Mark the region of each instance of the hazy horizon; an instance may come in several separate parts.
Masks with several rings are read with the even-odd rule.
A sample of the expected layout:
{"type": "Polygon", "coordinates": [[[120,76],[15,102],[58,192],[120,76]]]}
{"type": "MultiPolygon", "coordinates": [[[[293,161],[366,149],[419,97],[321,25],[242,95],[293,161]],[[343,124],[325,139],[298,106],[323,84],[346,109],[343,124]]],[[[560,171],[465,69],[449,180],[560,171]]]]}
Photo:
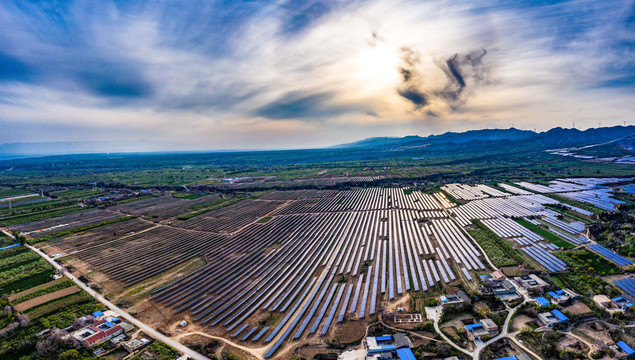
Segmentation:
{"type": "Polygon", "coordinates": [[[0,36],[0,144],[27,142],[127,142],[140,151],[146,143],[171,146],[146,146],[145,151],[183,151],[293,149],[320,148],[372,137],[440,134],[449,131],[512,127],[543,131],[556,127],[585,129],[599,126],[632,125],[635,110],[633,52],[634,2],[565,1],[561,2],[469,1],[447,2],[392,0],[365,1],[230,2],[191,3],[161,2],[70,2],[47,4],[11,1],[0,4],[0,22],[6,30],[0,36]]]}

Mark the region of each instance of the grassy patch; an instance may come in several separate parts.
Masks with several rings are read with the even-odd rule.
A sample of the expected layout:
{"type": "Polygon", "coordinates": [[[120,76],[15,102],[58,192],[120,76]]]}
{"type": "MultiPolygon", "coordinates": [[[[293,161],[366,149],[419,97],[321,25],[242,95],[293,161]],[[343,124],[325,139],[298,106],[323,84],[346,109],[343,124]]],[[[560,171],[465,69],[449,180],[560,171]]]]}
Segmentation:
{"type": "Polygon", "coordinates": [[[575,247],[574,245],[549,231],[545,229],[527,221],[524,219],[515,219],[516,222],[532,231],[558,246],[565,249],[571,249],[575,247]]]}
{"type": "Polygon", "coordinates": [[[7,256],[0,258],[0,271],[4,271],[6,269],[13,267],[17,265],[35,260],[40,257],[34,252],[30,251],[25,247],[17,247],[23,250],[15,254],[7,256]]]}
{"type": "Polygon", "coordinates": [[[523,262],[523,261],[519,254],[513,249],[509,243],[502,239],[478,220],[474,220],[475,226],[466,231],[474,238],[485,251],[492,262],[498,267],[518,265],[523,262]]]}
{"type": "Polygon", "coordinates": [[[270,216],[266,216],[268,217],[264,217],[258,220],[257,223],[264,223],[268,222],[272,217],[270,216]]]}
{"type": "Polygon", "coordinates": [[[204,196],[207,194],[202,193],[182,192],[173,192],[172,195],[175,198],[186,199],[191,200],[199,198],[204,196]]]}
{"type": "MultiPolygon", "coordinates": [[[[171,360],[177,358],[179,355],[179,353],[167,345],[160,342],[156,341],[148,346],[147,350],[156,356],[160,360],[171,360]]],[[[131,359],[136,360],[140,358],[143,352],[139,352],[136,356],[131,359]]]]}
{"type": "Polygon", "coordinates": [[[591,270],[597,274],[601,275],[605,275],[621,273],[622,271],[610,262],[597,254],[584,250],[577,250],[575,251],[564,252],[560,251],[554,252],[554,254],[570,265],[591,270]]]}
{"type": "Polygon", "coordinates": [[[34,275],[42,273],[52,269],[52,266],[42,259],[40,258],[3,269],[0,273],[0,287],[4,289],[8,286],[20,280],[29,278],[34,275]]]}
{"type": "MultiPolygon", "coordinates": [[[[574,251],[554,251],[553,254],[574,268],[572,270],[558,275],[564,287],[568,287],[581,294],[607,294],[607,283],[602,280],[599,275],[605,274],[601,271],[608,273],[618,273],[619,270],[596,255],[584,250],[578,250],[574,251]]],[[[615,295],[610,293],[609,296],[615,295]]]]}
{"type": "Polygon", "coordinates": [[[19,292],[19,291],[43,284],[49,281],[55,272],[55,270],[51,268],[42,272],[34,274],[19,280],[15,280],[6,285],[0,289],[0,294],[8,294],[14,292],[19,292]]]}

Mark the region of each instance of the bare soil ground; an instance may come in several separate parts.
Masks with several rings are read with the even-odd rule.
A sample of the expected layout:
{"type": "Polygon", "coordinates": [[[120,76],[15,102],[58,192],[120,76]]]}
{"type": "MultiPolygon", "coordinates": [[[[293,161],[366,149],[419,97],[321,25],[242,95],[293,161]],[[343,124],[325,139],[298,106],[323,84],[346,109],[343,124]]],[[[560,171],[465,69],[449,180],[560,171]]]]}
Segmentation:
{"type": "Polygon", "coordinates": [[[456,341],[460,340],[460,338],[457,333],[456,333],[452,327],[447,327],[443,329],[447,332],[447,333],[449,337],[456,341]]]}
{"type": "Polygon", "coordinates": [[[609,328],[600,324],[602,330],[594,330],[591,326],[594,322],[585,322],[587,323],[577,325],[577,329],[579,330],[586,335],[586,336],[595,340],[599,340],[607,344],[611,344],[612,342],[611,338],[609,334],[609,328]]]}
{"type": "Polygon", "coordinates": [[[440,324],[440,328],[452,327],[453,326],[459,329],[464,327],[464,323],[461,321],[467,319],[473,319],[476,323],[476,319],[475,319],[469,314],[463,314],[449,321],[442,324],[440,324]]]}
{"type": "Polygon", "coordinates": [[[584,314],[587,313],[591,312],[591,309],[585,304],[581,302],[578,302],[563,309],[567,311],[574,315],[584,314]]]}
{"type": "Polygon", "coordinates": [[[529,273],[529,271],[525,269],[520,268],[517,266],[510,266],[506,267],[502,267],[501,270],[503,274],[509,277],[512,277],[525,275],[529,273]]]}
{"type": "Polygon", "coordinates": [[[302,358],[311,359],[320,354],[324,354],[334,352],[332,353],[337,353],[335,350],[326,345],[317,345],[313,346],[307,346],[299,347],[295,352],[296,355],[302,358]]]}
{"type": "Polygon", "coordinates": [[[17,311],[22,312],[29,309],[56,299],[76,293],[82,291],[76,286],[72,286],[67,288],[37,297],[19,304],[14,307],[17,311]]]}
{"type": "Polygon", "coordinates": [[[347,321],[340,325],[337,331],[335,332],[337,337],[339,337],[339,341],[343,344],[347,344],[361,340],[364,336],[366,332],[366,321],[347,321]]]}
{"type": "Polygon", "coordinates": [[[388,305],[385,310],[387,312],[396,312],[398,307],[399,308],[403,308],[407,311],[410,311],[409,306],[411,297],[409,293],[406,293],[402,298],[388,305]]]}
{"type": "Polygon", "coordinates": [[[532,321],[533,319],[525,315],[518,315],[513,319],[512,326],[513,331],[517,331],[522,330],[522,328],[526,326],[525,324],[528,322],[532,321]]]}
{"type": "Polygon", "coordinates": [[[588,351],[588,346],[581,341],[571,336],[566,336],[559,340],[557,345],[557,349],[561,351],[565,351],[566,350],[574,352],[581,351],[588,351]]]}

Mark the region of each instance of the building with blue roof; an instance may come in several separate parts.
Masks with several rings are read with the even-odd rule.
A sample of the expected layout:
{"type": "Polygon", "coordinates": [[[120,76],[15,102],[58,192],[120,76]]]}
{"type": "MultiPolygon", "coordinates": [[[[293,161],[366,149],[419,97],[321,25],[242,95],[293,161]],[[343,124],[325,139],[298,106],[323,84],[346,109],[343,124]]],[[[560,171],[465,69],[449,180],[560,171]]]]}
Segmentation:
{"type": "Polygon", "coordinates": [[[416,358],[412,352],[410,348],[403,348],[397,350],[397,355],[399,359],[400,360],[416,360],[416,358]]]}
{"type": "Polygon", "coordinates": [[[559,310],[556,309],[552,311],[552,314],[557,317],[559,321],[564,322],[570,320],[559,310]]]}
{"type": "Polygon", "coordinates": [[[565,304],[571,301],[571,300],[575,300],[579,298],[578,294],[568,289],[559,289],[561,290],[551,291],[547,293],[551,298],[553,303],[556,304],[565,304]]]}
{"type": "Polygon", "coordinates": [[[619,341],[616,345],[626,353],[628,354],[626,355],[631,355],[635,354],[635,350],[634,350],[627,344],[623,341],[619,341]]]}
{"type": "Polygon", "coordinates": [[[527,355],[526,354],[521,352],[514,356],[510,356],[502,358],[494,359],[495,360],[531,360],[531,358],[527,355]]]}
{"type": "Polygon", "coordinates": [[[98,318],[104,315],[105,314],[101,311],[97,311],[91,314],[95,317],[98,318]]]}
{"type": "MultiPolygon", "coordinates": [[[[410,349],[413,345],[407,335],[403,333],[397,333],[392,335],[379,336],[375,337],[366,337],[365,343],[368,357],[376,360],[395,359],[400,356],[398,352],[403,349],[410,349]]],[[[405,353],[404,355],[408,359],[408,353],[405,353]]]]}
{"type": "Polygon", "coordinates": [[[495,335],[498,333],[498,326],[490,319],[482,319],[479,323],[471,324],[464,325],[467,332],[468,336],[472,341],[481,339],[483,337],[487,337],[495,335]]]}
{"type": "Polygon", "coordinates": [[[552,328],[553,326],[567,323],[569,319],[560,311],[556,309],[550,312],[540,313],[538,316],[539,320],[547,326],[552,328]]]}
{"type": "Polygon", "coordinates": [[[17,247],[22,245],[19,243],[16,244],[10,245],[3,247],[0,248],[0,250],[3,250],[12,248],[17,247]]]}
{"type": "Polygon", "coordinates": [[[536,297],[535,300],[536,304],[542,307],[547,307],[551,304],[550,303],[546,298],[542,297],[536,297]]]}
{"type": "Polygon", "coordinates": [[[611,299],[611,303],[617,308],[621,310],[625,310],[628,308],[633,306],[633,303],[629,300],[622,296],[618,296],[618,297],[611,299]]]}
{"type": "Polygon", "coordinates": [[[611,348],[616,354],[618,359],[631,359],[635,358],[635,350],[634,350],[627,344],[623,341],[618,341],[615,345],[611,346],[611,348]]]}

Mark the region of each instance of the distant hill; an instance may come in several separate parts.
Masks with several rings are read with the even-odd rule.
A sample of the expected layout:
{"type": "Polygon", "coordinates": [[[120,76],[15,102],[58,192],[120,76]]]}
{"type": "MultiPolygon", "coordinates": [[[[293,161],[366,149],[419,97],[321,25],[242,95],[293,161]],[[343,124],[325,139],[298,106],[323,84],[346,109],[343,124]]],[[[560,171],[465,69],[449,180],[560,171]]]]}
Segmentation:
{"type": "Polygon", "coordinates": [[[635,126],[616,126],[614,127],[593,128],[582,131],[575,129],[568,129],[557,127],[544,132],[537,132],[512,128],[508,129],[488,129],[467,131],[462,133],[450,132],[439,135],[432,135],[427,137],[409,136],[399,138],[391,137],[375,137],[351,143],[334,146],[335,149],[362,149],[375,152],[407,152],[416,151],[429,154],[451,152],[460,153],[464,152],[487,153],[502,151],[535,150],[543,150],[570,147],[579,147],[594,144],[600,144],[618,140],[635,134],[635,126]]]}
{"type": "Polygon", "coordinates": [[[74,154],[116,153],[125,152],[149,152],[164,151],[167,147],[173,151],[184,150],[184,144],[146,141],[129,142],[119,141],[108,142],[102,141],[89,142],[87,141],[80,141],[76,142],[21,142],[0,144],[0,160],[7,159],[35,156],[74,154]]]}
{"type": "Polygon", "coordinates": [[[374,137],[352,143],[337,145],[332,148],[362,148],[380,146],[398,146],[407,144],[411,146],[421,143],[429,144],[440,143],[465,143],[476,140],[520,140],[532,137],[535,133],[532,131],[511,128],[509,129],[494,129],[472,130],[464,132],[449,132],[439,135],[431,135],[427,137],[414,136],[396,137],[374,137]]]}

